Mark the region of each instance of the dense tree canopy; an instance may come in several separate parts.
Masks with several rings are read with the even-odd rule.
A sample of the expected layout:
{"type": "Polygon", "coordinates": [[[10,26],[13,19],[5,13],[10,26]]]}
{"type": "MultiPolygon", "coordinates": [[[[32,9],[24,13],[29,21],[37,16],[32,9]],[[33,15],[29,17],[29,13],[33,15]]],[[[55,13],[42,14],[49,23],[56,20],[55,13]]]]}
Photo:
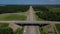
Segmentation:
{"type": "Polygon", "coordinates": [[[34,10],[38,9],[36,10],[40,12],[36,12],[36,14],[38,17],[48,21],[60,21],[60,8],[57,6],[37,6],[35,7],[34,5],[33,9],[34,7],[34,10]]]}
{"type": "Polygon", "coordinates": [[[3,13],[9,13],[20,12],[24,12],[28,10],[29,8],[29,6],[27,5],[6,5],[4,6],[0,6],[0,14],[3,13]]]}
{"type": "Polygon", "coordinates": [[[0,34],[13,34],[13,30],[11,28],[7,27],[8,28],[0,28],[0,34]]]}

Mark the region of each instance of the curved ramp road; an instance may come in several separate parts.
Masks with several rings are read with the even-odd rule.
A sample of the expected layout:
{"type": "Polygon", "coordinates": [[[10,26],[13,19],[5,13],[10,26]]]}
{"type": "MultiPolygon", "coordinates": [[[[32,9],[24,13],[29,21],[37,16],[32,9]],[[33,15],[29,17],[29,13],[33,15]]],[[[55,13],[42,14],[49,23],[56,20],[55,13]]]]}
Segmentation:
{"type": "MultiPolygon", "coordinates": [[[[26,26],[25,25],[23,34],[40,34],[38,27],[39,26],[26,26]]],[[[30,8],[28,12],[27,21],[32,21],[30,22],[35,21],[34,11],[31,5],[30,8]]]]}

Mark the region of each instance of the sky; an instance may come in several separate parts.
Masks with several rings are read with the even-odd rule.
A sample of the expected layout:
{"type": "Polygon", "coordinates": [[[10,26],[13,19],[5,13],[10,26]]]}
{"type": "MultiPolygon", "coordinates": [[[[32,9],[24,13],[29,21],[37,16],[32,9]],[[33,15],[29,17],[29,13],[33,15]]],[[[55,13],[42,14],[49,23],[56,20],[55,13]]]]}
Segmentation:
{"type": "Polygon", "coordinates": [[[0,0],[0,4],[60,4],[60,0],[0,0]]]}

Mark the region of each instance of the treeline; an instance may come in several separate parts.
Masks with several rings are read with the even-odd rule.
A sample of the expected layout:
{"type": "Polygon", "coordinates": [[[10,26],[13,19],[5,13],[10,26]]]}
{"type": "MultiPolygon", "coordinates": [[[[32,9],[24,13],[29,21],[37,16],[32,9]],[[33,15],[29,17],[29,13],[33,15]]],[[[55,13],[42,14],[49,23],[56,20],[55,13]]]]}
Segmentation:
{"type": "Polygon", "coordinates": [[[11,13],[20,12],[24,12],[28,10],[29,9],[29,5],[7,5],[3,6],[0,6],[0,14],[3,13],[11,13]]]}
{"type": "MultiPolygon", "coordinates": [[[[39,11],[40,12],[36,12],[36,14],[38,17],[48,21],[60,21],[60,11],[56,11],[55,13],[56,8],[55,10],[49,10],[49,7],[51,8],[55,8],[53,7],[58,8],[60,7],[56,6],[52,7],[54,6],[34,6],[33,7],[35,11],[39,11]]],[[[59,10],[60,10],[60,9],[59,8],[59,10]]]]}
{"type": "Polygon", "coordinates": [[[38,5],[39,6],[33,6],[33,9],[36,11],[48,11],[48,8],[46,6],[42,6],[38,5]]]}

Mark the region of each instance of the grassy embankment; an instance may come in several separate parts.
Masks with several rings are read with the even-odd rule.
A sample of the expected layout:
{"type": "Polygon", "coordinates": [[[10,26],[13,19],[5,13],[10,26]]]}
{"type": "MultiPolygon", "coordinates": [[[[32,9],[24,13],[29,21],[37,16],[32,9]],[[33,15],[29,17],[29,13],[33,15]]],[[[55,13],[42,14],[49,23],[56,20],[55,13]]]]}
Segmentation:
{"type": "Polygon", "coordinates": [[[60,24],[55,24],[56,28],[57,29],[59,34],[60,34],[60,24]]]}

